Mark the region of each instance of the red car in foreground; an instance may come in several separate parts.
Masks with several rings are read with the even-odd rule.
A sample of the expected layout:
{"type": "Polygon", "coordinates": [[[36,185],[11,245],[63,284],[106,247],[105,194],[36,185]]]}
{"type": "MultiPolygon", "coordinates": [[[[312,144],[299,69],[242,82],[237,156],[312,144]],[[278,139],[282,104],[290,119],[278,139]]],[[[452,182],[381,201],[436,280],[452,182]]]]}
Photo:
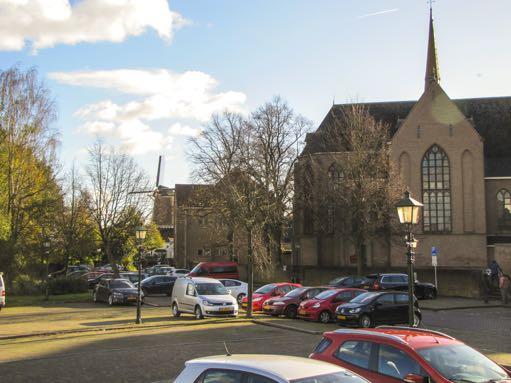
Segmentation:
{"type": "MultiPolygon", "coordinates": [[[[298,287],[303,287],[299,284],[286,282],[282,282],[280,283],[273,283],[265,285],[261,287],[254,292],[252,296],[253,297],[252,304],[253,311],[262,311],[263,303],[267,300],[272,297],[279,297],[284,295],[298,287]]],[[[248,305],[248,297],[244,297],[242,301],[242,306],[245,310],[248,305]]]]}
{"type": "Polygon", "coordinates": [[[400,382],[413,383],[475,383],[492,382],[507,383],[511,382],[511,372],[504,369],[477,351],[451,336],[431,330],[407,327],[384,326],[373,329],[344,329],[324,333],[323,338],[309,357],[336,364],[349,369],[373,382],[380,383],[396,383],[400,382]]]}
{"type": "Polygon", "coordinates": [[[352,288],[342,288],[340,289],[333,289],[324,291],[313,298],[302,302],[298,308],[298,318],[326,323],[335,318],[335,311],[338,306],[349,301],[358,295],[366,292],[365,290],[352,288]]]}

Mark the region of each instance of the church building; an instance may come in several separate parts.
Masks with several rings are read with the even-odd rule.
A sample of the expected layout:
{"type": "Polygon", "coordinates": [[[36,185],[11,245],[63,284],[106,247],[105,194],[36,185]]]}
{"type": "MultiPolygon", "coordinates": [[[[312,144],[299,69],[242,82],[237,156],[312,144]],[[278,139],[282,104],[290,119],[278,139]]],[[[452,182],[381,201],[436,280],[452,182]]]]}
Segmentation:
{"type": "MultiPolygon", "coordinates": [[[[429,37],[424,92],[418,101],[406,101],[369,103],[363,104],[374,118],[389,125],[391,141],[391,156],[399,172],[402,182],[410,191],[413,197],[424,204],[421,223],[414,228],[419,243],[416,259],[416,268],[419,279],[432,281],[433,270],[431,255],[432,247],[438,251],[439,292],[453,295],[476,296],[478,275],[491,261],[496,260],[505,272],[511,273],[511,97],[476,98],[452,100],[441,87],[432,14],[430,13],[429,37]]],[[[318,230],[307,213],[297,208],[295,212],[296,259],[307,279],[325,280],[329,276],[354,270],[353,250],[341,237],[318,230]]],[[[405,248],[402,242],[383,238],[376,238],[365,245],[367,271],[404,271],[406,264],[405,248]]],[[[327,173],[334,166],[321,143],[322,128],[348,105],[333,105],[316,132],[307,136],[306,145],[298,161],[297,167],[304,166],[313,159],[318,165],[311,171],[327,173]]]]}

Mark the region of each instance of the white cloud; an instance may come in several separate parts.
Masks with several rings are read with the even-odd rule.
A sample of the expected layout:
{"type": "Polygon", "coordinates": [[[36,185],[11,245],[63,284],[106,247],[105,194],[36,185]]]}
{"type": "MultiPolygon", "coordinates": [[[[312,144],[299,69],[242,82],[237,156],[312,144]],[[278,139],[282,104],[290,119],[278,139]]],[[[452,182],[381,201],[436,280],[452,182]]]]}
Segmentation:
{"type": "Polygon", "coordinates": [[[173,123],[168,130],[169,135],[193,136],[197,136],[201,133],[201,129],[199,128],[193,128],[186,125],[182,125],[181,123],[173,123]]]}
{"type": "Polygon", "coordinates": [[[130,36],[138,36],[150,29],[156,30],[159,37],[167,41],[171,41],[174,31],[188,23],[180,14],[170,10],[167,0],[82,0],[71,5],[70,0],[0,0],[0,50],[22,50],[28,40],[34,50],[52,47],[58,44],[75,44],[83,42],[97,42],[102,41],[121,42],[130,36]]]}
{"type": "Polygon", "coordinates": [[[124,149],[133,153],[141,154],[150,151],[156,151],[168,147],[172,140],[172,136],[180,135],[193,136],[199,134],[200,130],[183,124],[178,120],[196,121],[198,125],[209,120],[214,113],[220,113],[226,110],[233,112],[245,113],[246,94],[234,91],[217,92],[218,81],[206,73],[195,71],[177,73],[162,69],[147,70],[119,69],[118,70],[100,71],[58,72],[48,75],[53,79],[61,83],[77,86],[103,88],[135,97],[124,103],[117,103],[111,100],[105,100],[83,106],[75,112],[75,116],[87,121],[80,130],[93,134],[110,134],[119,138],[124,149]],[[169,122],[170,126],[165,134],[147,125],[154,121],[169,122]]]}

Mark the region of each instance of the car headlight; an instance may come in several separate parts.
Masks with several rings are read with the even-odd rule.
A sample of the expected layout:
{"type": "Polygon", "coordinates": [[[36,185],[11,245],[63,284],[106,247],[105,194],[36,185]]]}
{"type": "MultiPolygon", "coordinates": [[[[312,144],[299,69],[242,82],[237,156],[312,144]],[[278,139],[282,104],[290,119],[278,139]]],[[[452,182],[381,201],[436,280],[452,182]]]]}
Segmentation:
{"type": "Polygon", "coordinates": [[[202,300],[203,305],[207,306],[211,306],[212,305],[211,302],[210,302],[207,300],[202,300]]]}
{"type": "Polygon", "coordinates": [[[316,309],[320,307],[320,303],[315,303],[312,307],[312,308],[316,309]]]}
{"type": "Polygon", "coordinates": [[[253,298],[253,302],[257,302],[262,300],[264,298],[262,297],[256,297],[258,298],[253,298]]]}
{"type": "Polygon", "coordinates": [[[273,303],[274,306],[284,306],[285,304],[285,302],[279,302],[281,301],[273,303]]]}
{"type": "Polygon", "coordinates": [[[350,309],[347,311],[351,314],[355,314],[360,312],[361,310],[361,308],[352,308],[354,309],[350,309]]]}

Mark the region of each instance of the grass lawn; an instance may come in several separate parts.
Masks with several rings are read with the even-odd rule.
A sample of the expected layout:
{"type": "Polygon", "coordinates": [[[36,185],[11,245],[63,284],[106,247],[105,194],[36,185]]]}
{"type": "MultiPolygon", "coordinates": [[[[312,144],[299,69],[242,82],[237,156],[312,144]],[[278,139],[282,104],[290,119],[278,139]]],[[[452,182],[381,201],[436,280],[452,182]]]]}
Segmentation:
{"type": "Polygon", "coordinates": [[[47,301],[45,295],[21,296],[8,296],[6,304],[9,307],[38,306],[39,305],[59,303],[70,303],[91,302],[91,292],[84,292],[86,293],[81,293],[58,295],[50,295],[47,301]]]}

